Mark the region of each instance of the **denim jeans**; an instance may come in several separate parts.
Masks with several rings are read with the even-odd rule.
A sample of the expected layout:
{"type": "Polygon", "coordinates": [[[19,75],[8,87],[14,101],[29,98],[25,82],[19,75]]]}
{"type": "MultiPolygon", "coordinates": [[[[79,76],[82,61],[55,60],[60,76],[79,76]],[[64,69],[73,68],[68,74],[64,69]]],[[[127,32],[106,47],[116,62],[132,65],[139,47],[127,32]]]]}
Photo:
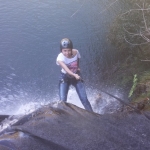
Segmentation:
{"type": "MultiPolygon", "coordinates": [[[[86,90],[85,92],[85,87],[83,81],[84,80],[76,80],[75,78],[71,78],[66,75],[68,74],[61,73],[60,77],[59,86],[59,94],[60,100],[67,102],[65,101],[67,101],[67,97],[70,84],[71,85],[73,85],[74,86],[81,101],[85,109],[89,111],[93,111],[91,105],[88,100],[87,97],[86,90]]],[[[80,73],[79,75],[81,76],[80,73]]]]}

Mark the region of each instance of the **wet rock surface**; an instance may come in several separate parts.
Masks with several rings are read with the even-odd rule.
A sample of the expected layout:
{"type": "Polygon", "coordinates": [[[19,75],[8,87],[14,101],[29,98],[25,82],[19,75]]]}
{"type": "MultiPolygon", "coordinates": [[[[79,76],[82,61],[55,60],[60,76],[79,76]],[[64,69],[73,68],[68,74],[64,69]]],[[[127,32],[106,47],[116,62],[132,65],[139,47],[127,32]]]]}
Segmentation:
{"type": "Polygon", "coordinates": [[[9,115],[0,115],[0,122],[4,120],[4,119],[9,117],[9,115]]]}
{"type": "MultiPolygon", "coordinates": [[[[150,146],[150,140],[149,142],[150,135],[150,131],[149,127],[150,125],[150,121],[145,115],[141,113],[131,112],[123,112],[111,114],[107,114],[101,115],[95,113],[91,113],[76,106],[68,103],[59,102],[57,103],[48,105],[43,107],[28,115],[22,117],[14,124],[9,128],[0,133],[0,150],[11,150],[9,149],[18,150],[30,150],[34,149],[39,150],[100,150],[98,149],[105,150],[149,150],[150,146]]],[[[150,116],[150,112],[147,112],[146,115],[150,116]]]]}

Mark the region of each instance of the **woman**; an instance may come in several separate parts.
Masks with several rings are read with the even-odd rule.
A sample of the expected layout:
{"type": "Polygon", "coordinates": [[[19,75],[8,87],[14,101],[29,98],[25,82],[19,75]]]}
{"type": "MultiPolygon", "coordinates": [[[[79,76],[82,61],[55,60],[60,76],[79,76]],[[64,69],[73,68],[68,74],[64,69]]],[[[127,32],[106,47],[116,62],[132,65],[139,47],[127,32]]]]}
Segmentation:
{"type": "Polygon", "coordinates": [[[62,67],[61,72],[59,86],[59,92],[60,100],[65,101],[67,101],[67,97],[70,84],[71,85],[73,85],[76,89],[78,95],[82,103],[86,110],[91,111],[93,111],[91,106],[87,98],[87,96],[82,78],[81,77],[79,65],[79,60],[81,57],[79,51],[75,49],[73,49],[73,45],[71,40],[67,38],[65,38],[61,40],[60,47],[60,51],[61,51],[57,58],[56,63],[62,67]]]}

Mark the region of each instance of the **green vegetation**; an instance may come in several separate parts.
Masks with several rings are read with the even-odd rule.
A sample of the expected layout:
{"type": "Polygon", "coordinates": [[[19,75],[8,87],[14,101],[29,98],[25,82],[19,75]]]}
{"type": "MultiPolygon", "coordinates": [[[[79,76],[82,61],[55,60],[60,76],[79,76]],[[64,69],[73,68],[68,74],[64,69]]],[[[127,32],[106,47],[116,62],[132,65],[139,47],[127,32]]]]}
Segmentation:
{"type": "Polygon", "coordinates": [[[135,74],[134,77],[133,81],[133,85],[129,93],[129,97],[131,97],[134,91],[137,84],[138,79],[137,78],[137,74],[135,74]]]}
{"type": "Polygon", "coordinates": [[[128,4],[130,7],[130,9],[124,12],[115,19],[111,26],[110,31],[108,36],[108,40],[116,49],[115,53],[118,59],[116,65],[115,72],[112,68],[113,75],[111,77],[112,82],[117,83],[120,87],[124,87],[127,92],[129,93],[129,97],[134,101],[148,97],[150,98],[150,43],[150,0],[124,0],[124,3],[128,4]],[[138,76],[138,81],[137,79],[138,76]]]}

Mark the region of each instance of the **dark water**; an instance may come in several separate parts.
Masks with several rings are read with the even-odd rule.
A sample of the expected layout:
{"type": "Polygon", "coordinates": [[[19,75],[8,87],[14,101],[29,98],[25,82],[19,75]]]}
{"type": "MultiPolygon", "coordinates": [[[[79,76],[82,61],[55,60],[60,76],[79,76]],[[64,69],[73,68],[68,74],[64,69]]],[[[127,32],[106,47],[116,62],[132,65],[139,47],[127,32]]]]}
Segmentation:
{"type": "Polygon", "coordinates": [[[113,52],[110,53],[110,48],[106,37],[113,18],[119,14],[120,10],[120,4],[118,1],[106,0],[101,1],[97,0],[89,1],[91,0],[63,0],[65,1],[59,0],[55,1],[51,0],[17,0],[13,1],[9,0],[4,1],[0,0],[0,92],[1,112],[10,108],[9,105],[15,105],[19,103],[35,101],[40,101],[40,99],[52,101],[53,96],[57,98],[58,86],[58,79],[60,68],[56,65],[55,61],[59,51],[59,43],[62,38],[67,37],[73,40],[74,47],[80,51],[82,59],[81,60],[81,68],[87,87],[91,87],[95,88],[103,82],[100,79],[103,69],[107,67],[114,62],[113,52]]]}

